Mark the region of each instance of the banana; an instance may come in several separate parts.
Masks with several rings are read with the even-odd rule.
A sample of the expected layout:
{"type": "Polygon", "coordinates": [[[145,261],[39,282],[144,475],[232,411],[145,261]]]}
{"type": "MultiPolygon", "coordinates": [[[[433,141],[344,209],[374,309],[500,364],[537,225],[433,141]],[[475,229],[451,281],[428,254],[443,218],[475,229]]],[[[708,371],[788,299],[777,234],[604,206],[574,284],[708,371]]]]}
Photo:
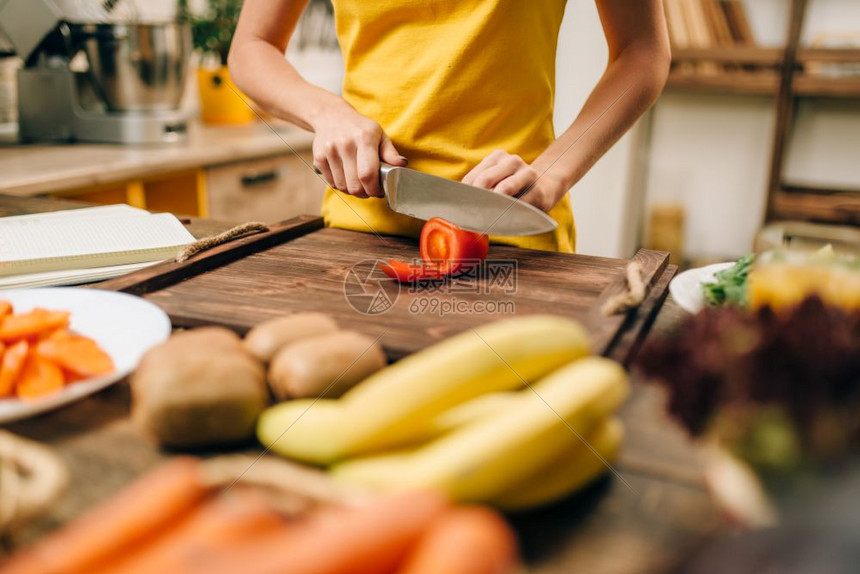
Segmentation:
{"type": "Polygon", "coordinates": [[[327,440],[323,437],[339,437],[338,430],[343,420],[343,410],[338,399],[297,399],[278,404],[265,410],[258,419],[256,432],[259,441],[273,452],[299,460],[320,464],[337,459],[340,455],[340,445],[331,438],[327,440]]]}
{"type": "Polygon", "coordinates": [[[387,490],[403,490],[433,488],[443,490],[454,500],[476,502],[492,501],[528,479],[576,446],[581,446],[580,439],[571,429],[587,434],[620,405],[630,390],[626,374],[617,363],[603,358],[592,357],[578,360],[552,373],[528,389],[520,391],[516,400],[495,412],[459,428],[424,446],[414,450],[351,460],[334,466],[331,471],[334,477],[345,482],[387,490]]]}
{"type": "Polygon", "coordinates": [[[452,407],[486,393],[513,390],[523,386],[523,380],[531,382],[571,361],[589,354],[590,344],[586,330],[577,322],[554,316],[532,315],[491,323],[459,334],[403,359],[371,376],[348,392],[340,400],[318,402],[309,410],[305,401],[283,403],[267,410],[258,423],[258,438],[275,452],[284,456],[317,464],[326,465],[347,457],[401,447],[420,438],[432,425],[435,418],[452,407]]]}
{"type": "Polygon", "coordinates": [[[397,448],[404,450],[422,445],[436,439],[458,428],[495,412],[499,409],[507,406],[519,396],[517,391],[499,391],[479,396],[459,404],[442,413],[430,420],[425,428],[419,428],[416,424],[415,431],[409,433],[410,440],[397,448]]]}
{"type": "Polygon", "coordinates": [[[604,459],[602,460],[585,444],[573,444],[558,460],[538,469],[532,476],[499,495],[491,501],[493,505],[504,510],[513,511],[545,505],[565,497],[606,473],[610,469],[603,461],[611,462],[618,453],[624,434],[623,424],[615,417],[602,422],[583,438],[604,459]]]}
{"type": "Polygon", "coordinates": [[[519,398],[519,393],[515,391],[505,391],[485,394],[455,406],[436,417],[433,421],[432,427],[427,430],[427,441],[431,440],[485,417],[491,415],[508,406],[519,398]]]}

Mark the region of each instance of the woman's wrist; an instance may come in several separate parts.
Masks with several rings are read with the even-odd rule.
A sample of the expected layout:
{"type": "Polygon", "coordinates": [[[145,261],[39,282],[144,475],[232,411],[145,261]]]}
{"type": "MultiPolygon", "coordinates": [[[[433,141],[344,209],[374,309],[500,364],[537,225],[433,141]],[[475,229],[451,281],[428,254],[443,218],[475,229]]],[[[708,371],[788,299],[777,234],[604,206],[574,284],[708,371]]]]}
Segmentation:
{"type": "Polygon", "coordinates": [[[326,118],[331,117],[332,113],[345,108],[354,111],[344,99],[330,92],[320,89],[320,94],[315,94],[312,100],[314,103],[310,106],[305,114],[305,121],[311,128],[315,132],[319,131],[321,124],[326,121],[326,118]]]}
{"type": "Polygon", "coordinates": [[[575,183],[573,175],[566,173],[565,167],[557,163],[550,161],[546,161],[543,157],[539,157],[532,165],[538,175],[537,186],[540,187],[545,195],[544,202],[554,206],[565,196],[575,183]]]}

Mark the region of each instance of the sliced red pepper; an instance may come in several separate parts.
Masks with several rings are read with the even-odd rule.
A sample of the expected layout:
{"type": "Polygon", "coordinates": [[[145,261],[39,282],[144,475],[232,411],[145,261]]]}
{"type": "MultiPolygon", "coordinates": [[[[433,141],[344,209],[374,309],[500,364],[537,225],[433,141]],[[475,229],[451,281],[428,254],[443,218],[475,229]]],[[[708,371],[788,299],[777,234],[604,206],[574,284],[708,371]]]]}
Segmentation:
{"type": "Polygon", "coordinates": [[[430,264],[414,264],[396,260],[391,260],[386,264],[381,264],[380,267],[385,274],[391,278],[403,283],[415,283],[429,281],[437,281],[445,278],[446,274],[442,268],[438,265],[430,264]]]}
{"type": "Polygon", "coordinates": [[[464,230],[441,218],[432,218],[424,224],[420,238],[420,254],[426,263],[442,266],[448,275],[455,275],[479,264],[487,257],[489,246],[489,239],[487,235],[464,230]]]}

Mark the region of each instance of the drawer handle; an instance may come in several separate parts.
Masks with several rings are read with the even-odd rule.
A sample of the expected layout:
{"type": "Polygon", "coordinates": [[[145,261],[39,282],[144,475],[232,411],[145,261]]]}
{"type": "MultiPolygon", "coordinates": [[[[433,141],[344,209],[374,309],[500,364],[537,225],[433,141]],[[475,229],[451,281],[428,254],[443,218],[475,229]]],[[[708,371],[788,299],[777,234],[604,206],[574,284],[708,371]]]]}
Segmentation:
{"type": "Polygon", "coordinates": [[[250,187],[274,181],[280,178],[282,170],[278,168],[275,168],[270,170],[259,172],[255,170],[247,172],[241,176],[240,180],[243,187],[250,187]]]}

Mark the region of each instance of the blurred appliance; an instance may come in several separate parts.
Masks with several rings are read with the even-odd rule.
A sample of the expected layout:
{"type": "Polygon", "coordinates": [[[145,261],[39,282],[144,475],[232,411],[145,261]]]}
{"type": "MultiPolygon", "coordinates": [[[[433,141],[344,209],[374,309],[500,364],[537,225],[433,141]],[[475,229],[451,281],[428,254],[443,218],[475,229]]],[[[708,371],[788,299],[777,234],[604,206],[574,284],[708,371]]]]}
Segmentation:
{"type": "Polygon", "coordinates": [[[184,139],[189,115],[180,108],[192,46],[189,27],[181,22],[142,22],[135,16],[136,11],[114,11],[117,2],[95,0],[0,0],[0,29],[24,63],[18,73],[18,102],[19,136],[22,141],[87,141],[137,144],[169,142],[184,139]]]}

